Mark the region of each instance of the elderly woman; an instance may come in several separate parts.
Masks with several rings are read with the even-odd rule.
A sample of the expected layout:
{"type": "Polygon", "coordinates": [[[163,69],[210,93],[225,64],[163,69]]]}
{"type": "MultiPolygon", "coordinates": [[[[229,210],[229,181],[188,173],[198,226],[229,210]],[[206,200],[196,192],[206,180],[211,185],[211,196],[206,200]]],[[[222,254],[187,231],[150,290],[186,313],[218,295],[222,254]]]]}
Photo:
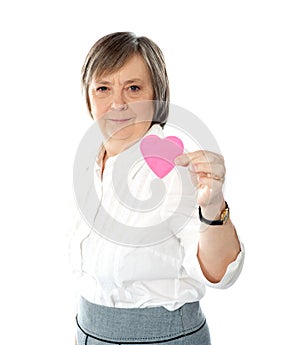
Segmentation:
{"type": "MultiPolygon", "coordinates": [[[[174,163],[189,174],[197,190],[194,206],[197,210],[178,232],[163,241],[137,246],[122,245],[122,241],[110,241],[82,220],[76,223],[76,235],[72,245],[77,255],[77,272],[79,276],[79,299],[76,319],[77,327],[76,341],[78,345],[89,344],[134,344],[205,345],[210,344],[209,330],[199,302],[205,293],[205,286],[227,288],[235,282],[242,269],[244,258],[244,250],[229,215],[229,208],[223,197],[222,188],[225,175],[224,158],[217,153],[204,150],[179,154],[174,163]]],[[[148,135],[164,137],[163,128],[167,121],[169,109],[169,84],[163,54],[156,44],[146,37],[138,37],[128,32],[119,32],[105,36],[96,42],[88,53],[82,71],[82,86],[89,112],[93,120],[97,121],[104,139],[96,159],[96,186],[100,201],[98,211],[105,208],[110,211],[110,224],[117,219],[115,226],[124,222],[127,226],[159,224],[157,215],[148,217],[146,213],[141,217],[133,205],[123,212],[122,205],[113,191],[113,178],[117,160],[138,145],[148,135]],[[156,102],[162,102],[158,108],[156,102]]],[[[131,189],[143,198],[153,179],[158,178],[143,160],[130,178],[131,189]]],[[[172,212],[172,207],[168,203],[180,196],[177,180],[172,177],[176,175],[176,167],[163,180],[167,181],[166,197],[160,206],[164,211],[158,214],[172,212]]]]}

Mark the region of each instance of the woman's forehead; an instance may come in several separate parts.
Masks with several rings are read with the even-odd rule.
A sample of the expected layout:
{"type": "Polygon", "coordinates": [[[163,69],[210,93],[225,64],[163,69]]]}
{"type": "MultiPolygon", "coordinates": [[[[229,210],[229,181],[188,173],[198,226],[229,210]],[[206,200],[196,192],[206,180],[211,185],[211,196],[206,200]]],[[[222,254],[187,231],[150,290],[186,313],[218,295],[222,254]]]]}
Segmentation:
{"type": "Polygon", "coordinates": [[[118,76],[121,77],[128,78],[136,80],[138,79],[143,80],[148,79],[150,76],[149,68],[143,58],[140,54],[136,54],[127,59],[122,66],[117,66],[116,68],[106,69],[104,70],[100,68],[96,69],[93,77],[92,78],[95,82],[103,79],[107,79],[118,76]]]}

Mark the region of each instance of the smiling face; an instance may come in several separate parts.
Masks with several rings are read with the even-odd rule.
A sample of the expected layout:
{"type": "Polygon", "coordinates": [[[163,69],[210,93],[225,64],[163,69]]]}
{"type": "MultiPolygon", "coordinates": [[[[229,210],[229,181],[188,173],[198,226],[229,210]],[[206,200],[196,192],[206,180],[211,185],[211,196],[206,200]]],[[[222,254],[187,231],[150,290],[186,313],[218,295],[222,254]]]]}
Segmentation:
{"type": "Polygon", "coordinates": [[[89,98],[91,110],[94,120],[98,122],[102,133],[107,142],[107,146],[114,155],[118,153],[143,136],[149,128],[153,117],[153,109],[152,102],[154,95],[150,74],[148,68],[143,59],[140,55],[136,54],[129,59],[120,69],[112,73],[99,76],[93,79],[89,88],[89,98]]]}

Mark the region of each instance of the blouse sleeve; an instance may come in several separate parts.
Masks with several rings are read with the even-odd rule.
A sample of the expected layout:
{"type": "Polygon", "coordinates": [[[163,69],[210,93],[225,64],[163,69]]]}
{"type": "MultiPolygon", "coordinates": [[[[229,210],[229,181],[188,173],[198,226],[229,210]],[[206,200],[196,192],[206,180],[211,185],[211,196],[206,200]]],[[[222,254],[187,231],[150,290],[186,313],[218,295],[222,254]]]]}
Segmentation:
{"type": "MultiPolygon", "coordinates": [[[[245,251],[243,243],[242,243],[239,238],[241,251],[239,253],[236,259],[228,265],[225,273],[220,282],[216,283],[211,283],[213,282],[208,281],[201,270],[202,277],[202,278],[206,285],[211,287],[220,289],[224,289],[228,288],[234,284],[238,278],[242,270],[244,262],[245,255],[245,251]]],[[[199,264],[200,269],[202,268],[199,264]]]]}
{"type": "Polygon", "coordinates": [[[67,234],[67,244],[66,242],[67,250],[68,262],[70,269],[70,278],[74,287],[73,291],[74,309],[74,313],[77,314],[77,308],[78,298],[80,294],[79,291],[79,280],[82,274],[82,260],[81,245],[84,239],[89,235],[91,230],[82,217],[80,212],[77,207],[75,200],[71,201],[70,199],[68,212],[69,216],[69,222],[67,234]]]}
{"type": "Polygon", "coordinates": [[[182,230],[175,235],[180,239],[181,244],[184,249],[184,256],[182,264],[183,267],[188,276],[212,288],[225,289],[233,285],[238,278],[242,270],[244,262],[245,252],[244,246],[239,238],[241,250],[235,260],[229,264],[224,275],[221,280],[217,283],[213,283],[208,280],[205,276],[203,272],[199,263],[197,254],[198,252],[198,246],[200,235],[200,222],[198,216],[198,210],[195,210],[193,217],[191,219],[182,230]]]}

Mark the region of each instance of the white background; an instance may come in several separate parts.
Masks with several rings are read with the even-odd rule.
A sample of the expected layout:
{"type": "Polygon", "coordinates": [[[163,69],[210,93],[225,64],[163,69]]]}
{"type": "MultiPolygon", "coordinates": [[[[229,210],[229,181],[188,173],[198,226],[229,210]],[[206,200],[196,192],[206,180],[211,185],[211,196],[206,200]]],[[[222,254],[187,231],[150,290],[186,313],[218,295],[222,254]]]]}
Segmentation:
{"type": "Polygon", "coordinates": [[[226,198],[231,208],[233,220],[246,247],[246,262],[241,276],[234,286],[225,291],[209,290],[201,303],[210,325],[213,345],[234,344],[299,344],[299,243],[299,129],[300,53],[299,49],[300,15],[297,1],[152,1],[2,1],[0,10],[1,54],[0,74],[1,82],[1,181],[1,239],[0,243],[1,275],[1,344],[74,344],[73,293],[66,253],[66,239],[70,221],[69,208],[72,197],[72,166],[76,149],[84,132],[92,123],[85,110],[80,92],[80,69],[87,51],[98,38],[113,31],[130,31],[152,38],[164,51],[171,85],[172,102],[188,109],[201,117],[215,135],[225,157],[227,169],[226,198]]]}

